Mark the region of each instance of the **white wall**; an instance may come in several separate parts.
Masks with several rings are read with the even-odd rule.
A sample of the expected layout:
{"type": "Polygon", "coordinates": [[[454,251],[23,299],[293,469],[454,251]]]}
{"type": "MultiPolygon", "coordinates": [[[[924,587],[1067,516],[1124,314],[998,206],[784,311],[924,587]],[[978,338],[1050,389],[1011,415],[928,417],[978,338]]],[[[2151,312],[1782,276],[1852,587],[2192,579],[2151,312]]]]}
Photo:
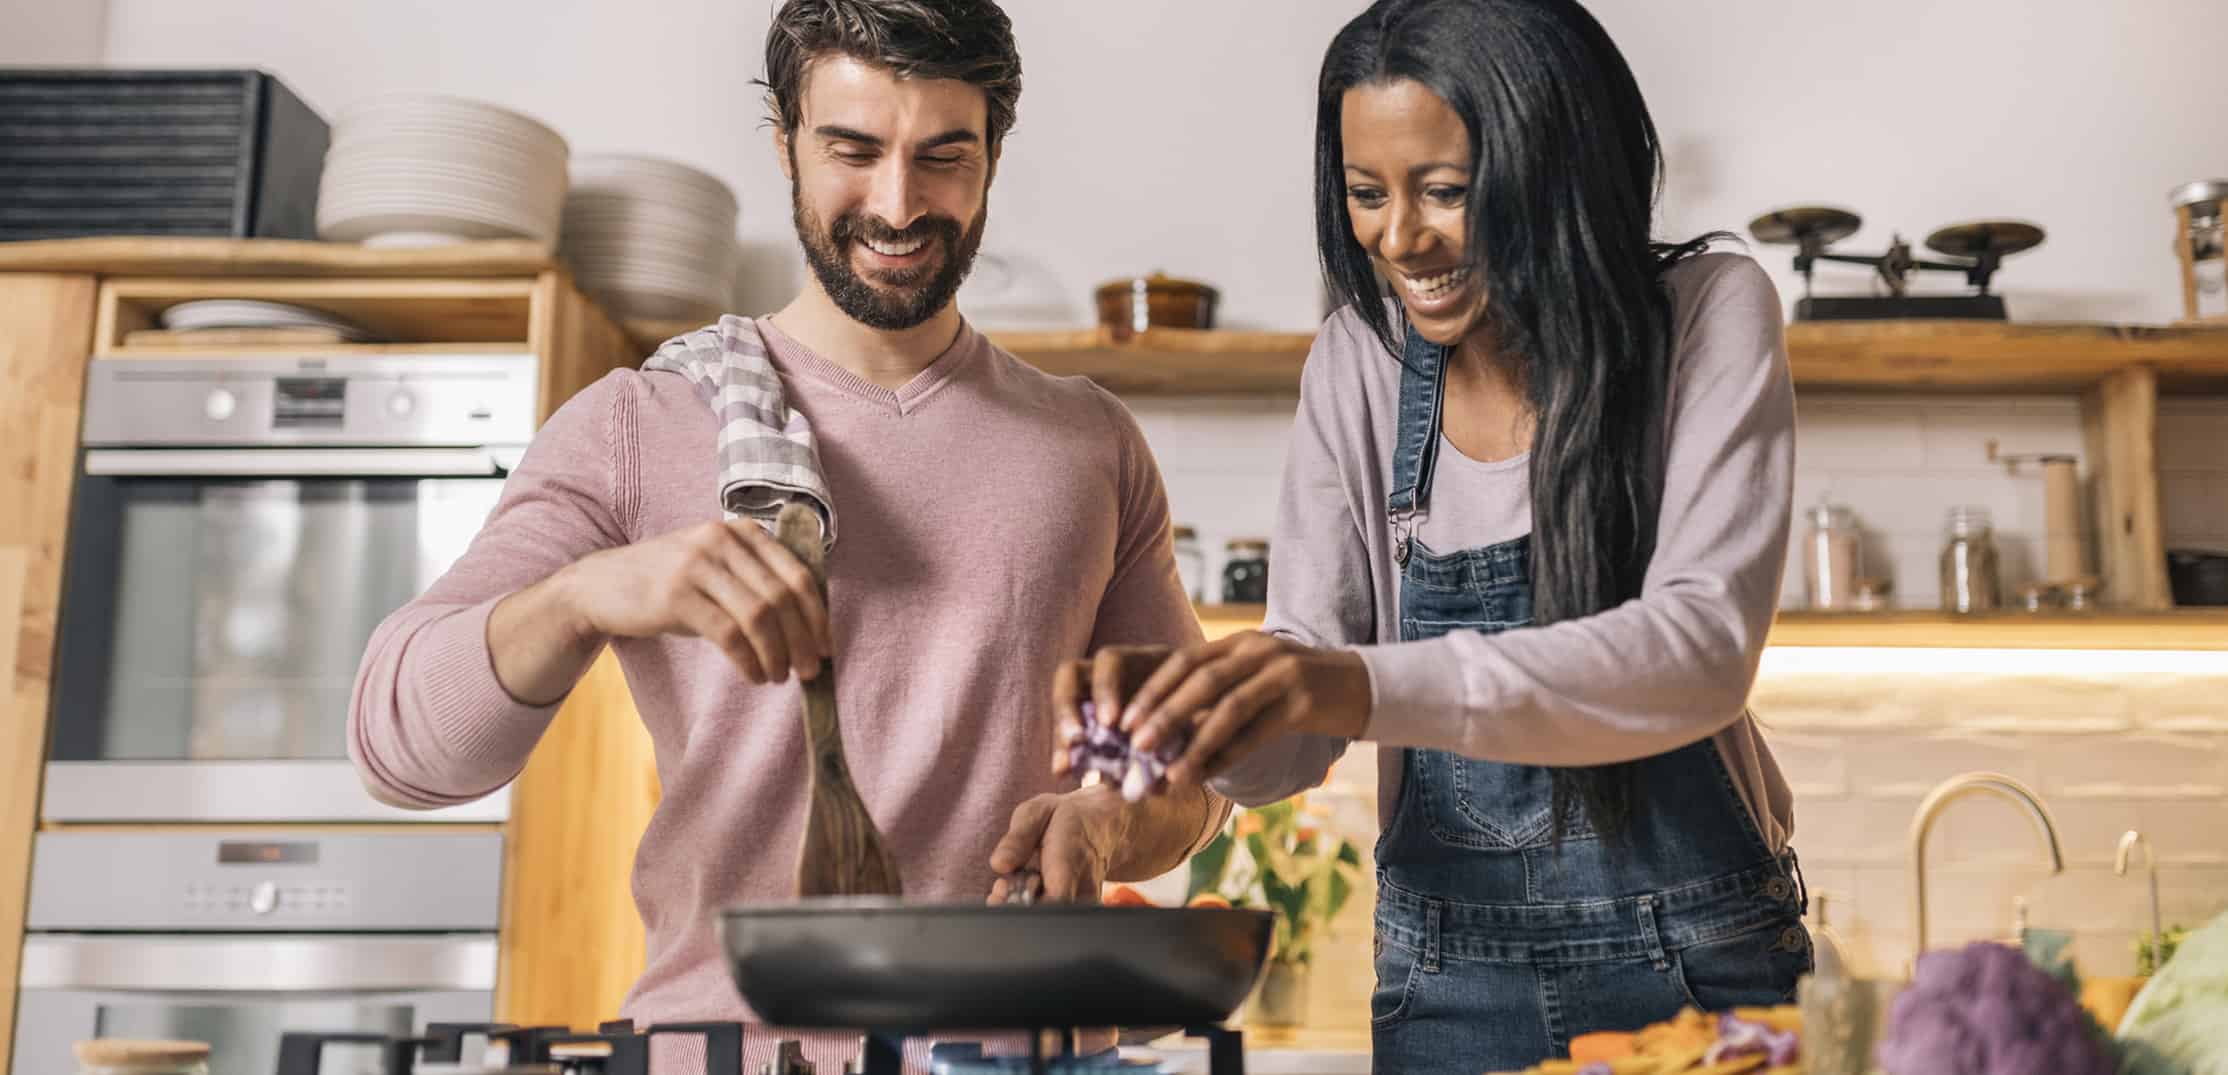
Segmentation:
{"type": "MultiPolygon", "coordinates": [[[[2014,261],[2002,279],[2016,315],[2168,320],[2179,304],[2164,191],[2180,181],[2228,172],[2215,106],[2228,31],[2215,0],[2150,0],[2138,5],[2099,5],[2083,0],[1901,0],[1833,5],[1734,0],[1695,4],[1599,0],[1594,5],[1637,69],[1670,151],[1664,231],[1741,230],[1752,215],[1783,204],[1824,200],[1854,207],[1869,220],[1858,247],[1984,214],[2030,217],[2052,233],[2044,248],[2014,261]]],[[[1159,268],[1221,284],[1231,325],[1310,328],[1321,311],[1308,232],[1313,76],[1325,43],[1359,0],[1013,0],[1028,75],[1021,120],[996,191],[989,247],[1010,257],[1077,320],[1087,318],[1090,288],[1107,277],[1159,268]]],[[[431,89],[477,96],[539,114],[584,148],[669,154],[726,176],[744,196],[747,234],[786,240],[786,191],[766,146],[751,77],[758,73],[768,0],[642,0],[626,4],[508,0],[299,3],[294,0],[110,0],[105,59],[114,64],[254,64],[271,68],[329,116],[365,93],[431,89]]],[[[1768,249],[1766,260],[1792,296],[1784,250],[1768,249]]],[[[786,284],[793,270],[768,263],[767,279],[786,284]]],[[[1838,286],[1863,287],[1855,269],[1838,286]]]]}
{"type": "Polygon", "coordinates": [[[0,0],[0,65],[98,65],[102,60],[105,47],[105,22],[109,0],[0,0]]]}

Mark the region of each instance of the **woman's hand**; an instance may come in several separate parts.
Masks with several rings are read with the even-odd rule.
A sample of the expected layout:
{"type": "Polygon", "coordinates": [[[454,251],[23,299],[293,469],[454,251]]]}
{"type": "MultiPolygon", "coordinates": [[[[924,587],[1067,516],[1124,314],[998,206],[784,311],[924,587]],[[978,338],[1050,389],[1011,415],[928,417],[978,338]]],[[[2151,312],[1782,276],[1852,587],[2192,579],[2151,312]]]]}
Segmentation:
{"type": "Polygon", "coordinates": [[[1120,719],[1136,751],[1150,751],[1162,742],[1186,742],[1184,753],[1167,774],[1171,784],[1201,784],[1279,735],[1305,733],[1356,739],[1365,732],[1371,715],[1372,693],[1368,670],[1359,656],[1351,651],[1313,648],[1260,632],[1244,632],[1168,657],[1132,696],[1120,719]]]}
{"type": "Polygon", "coordinates": [[[1127,698],[1171,655],[1173,648],[1161,645],[1110,645],[1099,648],[1091,658],[1064,662],[1055,671],[1053,697],[1056,727],[1053,775],[1066,777],[1071,771],[1070,748],[1085,735],[1085,704],[1089,704],[1098,725],[1112,725],[1127,698]]]}

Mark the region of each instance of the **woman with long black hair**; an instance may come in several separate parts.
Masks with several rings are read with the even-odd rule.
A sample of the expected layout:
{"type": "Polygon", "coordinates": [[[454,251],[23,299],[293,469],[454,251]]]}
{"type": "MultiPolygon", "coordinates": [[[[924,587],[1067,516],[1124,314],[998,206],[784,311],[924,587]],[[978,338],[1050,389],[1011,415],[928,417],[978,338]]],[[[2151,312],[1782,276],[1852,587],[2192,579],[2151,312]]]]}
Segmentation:
{"type": "Polygon", "coordinates": [[[1745,705],[1780,589],[1792,492],[1793,406],[1776,291],[1752,260],[1651,238],[1662,152],[1635,78],[1602,27],[1574,0],[1379,0],[1337,34],[1322,67],[1316,156],[1319,247],[1329,287],[1345,308],[1325,325],[1308,360],[1280,503],[1267,628],[1176,654],[1127,651],[1062,680],[1064,733],[1079,733],[1081,687],[1145,749],[1184,743],[1172,783],[1208,782],[1241,802],[1268,802],[1316,785],[1352,740],[1377,743],[1382,781],[1374,1025],[1378,1071],[1497,1070],[1532,1065],[1586,1031],[1635,1028],[1693,1004],[1710,1009],[1788,1001],[1810,963],[1788,790],[1745,705]],[[1124,699],[1123,672],[1157,669],[1124,699]]]}

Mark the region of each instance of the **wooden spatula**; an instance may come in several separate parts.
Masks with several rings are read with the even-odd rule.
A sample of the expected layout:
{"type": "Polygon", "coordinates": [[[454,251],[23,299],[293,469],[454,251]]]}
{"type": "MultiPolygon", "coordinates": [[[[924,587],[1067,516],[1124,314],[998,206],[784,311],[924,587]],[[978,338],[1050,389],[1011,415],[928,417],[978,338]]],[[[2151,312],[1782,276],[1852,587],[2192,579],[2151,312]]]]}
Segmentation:
{"type": "MultiPolygon", "coordinates": [[[[835,664],[831,654],[813,679],[804,683],[804,723],[810,760],[810,796],[807,822],[800,845],[797,881],[797,896],[902,895],[898,868],[848,773],[835,697],[835,664]]],[[[777,516],[776,537],[810,569],[824,603],[827,597],[824,551],[817,514],[806,504],[791,501],[777,516]]]]}

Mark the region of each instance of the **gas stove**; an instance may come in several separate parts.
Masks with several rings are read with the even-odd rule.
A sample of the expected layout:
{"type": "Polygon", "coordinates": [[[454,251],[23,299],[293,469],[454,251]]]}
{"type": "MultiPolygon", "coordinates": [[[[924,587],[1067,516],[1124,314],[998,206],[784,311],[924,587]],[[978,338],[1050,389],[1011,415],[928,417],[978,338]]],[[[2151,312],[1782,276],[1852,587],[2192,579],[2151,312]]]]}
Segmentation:
{"type": "MultiPolygon", "coordinates": [[[[638,1030],[629,1019],[602,1024],[592,1034],[561,1027],[519,1027],[507,1024],[430,1024],[421,1036],[403,1037],[361,1033],[288,1032],[282,1037],[277,1075],[343,1075],[324,1069],[328,1045],[377,1051],[376,1075],[649,1075],[650,1042],[660,1036],[699,1038],[704,1042],[705,1075],[736,1075],[741,1069],[745,1028],[737,1023],[660,1024],[638,1030]],[[482,1057],[466,1060],[467,1044],[475,1037],[487,1043],[482,1057]]],[[[942,1043],[930,1050],[932,1075],[1160,1075],[1162,1067],[1108,1055],[1078,1056],[1070,1033],[1060,1032],[1032,1033],[1032,1056],[987,1056],[980,1045],[942,1043]]],[[[902,1075],[905,1034],[873,1033],[862,1036],[860,1060],[828,1075],[902,1075]]],[[[1206,1027],[1185,1032],[1207,1043],[1210,1075],[1243,1075],[1242,1034],[1230,1028],[1206,1027]]],[[[784,1041],[775,1046],[776,1059],[751,1075],[819,1075],[796,1042],[784,1041]]]]}

